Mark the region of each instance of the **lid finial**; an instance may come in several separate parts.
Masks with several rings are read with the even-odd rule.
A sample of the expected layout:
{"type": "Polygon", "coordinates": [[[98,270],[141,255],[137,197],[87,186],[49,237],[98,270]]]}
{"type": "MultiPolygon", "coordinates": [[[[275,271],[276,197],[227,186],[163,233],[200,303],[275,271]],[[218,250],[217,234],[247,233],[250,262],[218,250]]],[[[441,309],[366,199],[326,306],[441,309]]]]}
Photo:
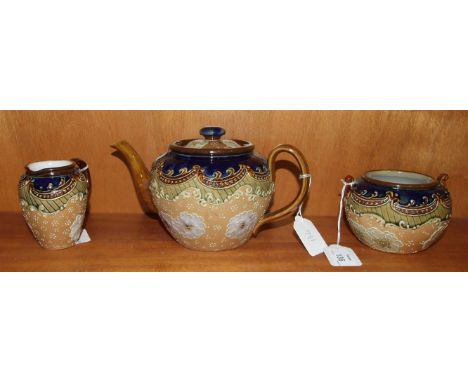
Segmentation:
{"type": "Polygon", "coordinates": [[[200,135],[204,136],[205,139],[210,140],[218,140],[225,134],[225,130],[221,127],[213,126],[208,126],[201,129],[200,130],[200,135]]]}

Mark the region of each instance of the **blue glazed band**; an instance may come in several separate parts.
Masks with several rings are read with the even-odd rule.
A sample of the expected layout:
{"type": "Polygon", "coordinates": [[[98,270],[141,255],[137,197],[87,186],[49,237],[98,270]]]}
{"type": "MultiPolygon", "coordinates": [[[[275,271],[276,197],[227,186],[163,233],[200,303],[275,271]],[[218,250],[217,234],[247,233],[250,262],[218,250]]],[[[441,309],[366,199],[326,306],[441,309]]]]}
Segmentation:
{"type": "Polygon", "coordinates": [[[411,200],[415,201],[416,205],[419,205],[423,203],[425,198],[428,202],[432,202],[437,194],[445,198],[449,197],[448,191],[440,184],[425,190],[410,190],[398,189],[398,187],[383,186],[372,184],[361,178],[356,181],[354,188],[357,192],[365,197],[369,197],[377,192],[376,196],[380,198],[385,197],[387,191],[393,191],[399,195],[400,204],[408,204],[411,200]]]}
{"type": "Polygon", "coordinates": [[[59,188],[70,179],[70,176],[57,176],[55,177],[29,177],[32,179],[34,188],[38,191],[50,191],[59,188]]]}
{"type": "Polygon", "coordinates": [[[164,164],[162,170],[164,174],[172,173],[174,177],[182,173],[181,170],[189,170],[195,165],[200,166],[206,176],[210,177],[214,176],[216,172],[220,172],[222,177],[230,176],[229,175],[228,169],[232,168],[236,171],[240,170],[240,165],[245,165],[251,168],[254,172],[266,174],[270,172],[269,171],[266,158],[256,153],[233,156],[217,157],[215,161],[209,156],[197,156],[183,155],[173,152],[169,152],[160,159],[164,161],[164,164]]]}

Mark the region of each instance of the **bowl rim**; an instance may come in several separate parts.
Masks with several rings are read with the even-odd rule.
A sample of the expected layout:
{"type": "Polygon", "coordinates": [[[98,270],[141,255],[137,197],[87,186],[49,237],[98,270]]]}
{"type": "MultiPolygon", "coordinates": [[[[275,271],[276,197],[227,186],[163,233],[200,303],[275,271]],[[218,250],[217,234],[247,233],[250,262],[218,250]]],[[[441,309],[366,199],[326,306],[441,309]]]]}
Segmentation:
{"type": "Polygon", "coordinates": [[[403,170],[399,169],[376,169],[372,170],[366,171],[362,177],[364,180],[372,184],[400,189],[414,190],[415,189],[421,190],[433,188],[440,184],[440,181],[429,175],[420,172],[403,170]],[[422,176],[430,179],[430,182],[426,183],[406,183],[386,181],[379,180],[371,177],[369,174],[375,172],[397,173],[402,174],[412,174],[422,176]]]}

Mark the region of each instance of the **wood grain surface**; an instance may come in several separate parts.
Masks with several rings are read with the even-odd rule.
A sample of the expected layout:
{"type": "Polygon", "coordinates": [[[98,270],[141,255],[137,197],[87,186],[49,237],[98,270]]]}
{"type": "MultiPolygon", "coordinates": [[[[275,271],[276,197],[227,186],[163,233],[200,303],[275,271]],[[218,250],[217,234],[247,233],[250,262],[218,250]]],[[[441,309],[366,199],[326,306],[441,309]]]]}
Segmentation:
{"type": "MultiPolygon", "coordinates": [[[[324,254],[313,257],[309,256],[295,236],[291,224],[277,224],[261,231],[257,238],[252,238],[245,245],[234,250],[219,252],[197,252],[183,248],[171,238],[159,222],[143,214],[95,214],[89,218],[87,229],[92,239],[89,243],[79,245],[63,250],[54,251],[42,249],[35,241],[21,216],[15,213],[0,213],[0,271],[468,271],[468,254],[465,246],[468,241],[468,219],[454,219],[442,239],[429,249],[414,255],[389,254],[376,251],[364,246],[356,239],[344,224],[342,234],[342,244],[354,248],[364,265],[360,267],[331,267],[324,254]]],[[[332,217],[317,217],[312,220],[328,243],[333,243],[336,239],[336,219],[332,217]]]]}
{"type": "MultiPolygon", "coordinates": [[[[0,163],[3,185],[3,193],[0,199],[0,211],[18,211],[17,182],[27,163],[40,160],[79,157],[89,161],[93,183],[90,209],[94,213],[136,213],[141,211],[126,167],[108,145],[125,138],[134,146],[149,166],[153,159],[167,150],[169,144],[177,139],[197,137],[199,129],[206,125],[221,125],[227,130],[227,137],[249,140],[256,144],[256,150],[265,155],[278,144],[288,143],[296,146],[306,155],[313,177],[312,187],[305,210],[307,214],[322,216],[337,214],[341,184],[340,179],[349,174],[357,176],[370,169],[385,168],[412,170],[436,176],[444,172],[449,174],[448,188],[453,195],[454,217],[468,217],[468,199],[465,194],[468,186],[468,112],[464,111],[1,111],[0,116],[0,150],[3,158],[0,163]]],[[[297,192],[297,167],[287,155],[281,155],[278,165],[277,188],[273,208],[285,205],[297,192]]]]}

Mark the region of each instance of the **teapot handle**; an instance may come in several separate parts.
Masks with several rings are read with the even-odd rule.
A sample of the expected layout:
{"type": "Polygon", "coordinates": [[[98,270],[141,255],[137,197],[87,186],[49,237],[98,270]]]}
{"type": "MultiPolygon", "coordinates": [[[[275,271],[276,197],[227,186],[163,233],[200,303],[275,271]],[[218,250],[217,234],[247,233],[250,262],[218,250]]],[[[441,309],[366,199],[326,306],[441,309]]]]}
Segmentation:
{"type": "Polygon", "coordinates": [[[309,176],[309,172],[305,157],[298,149],[291,145],[283,144],[273,149],[268,156],[268,166],[271,171],[273,182],[275,178],[275,164],[277,156],[281,153],[284,152],[291,154],[296,160],[299,165],[301,172],[301,186],[299,191],[295,198],[286,206],[266,214],[258,221],[253,231],[253,235],[256,236],[261,226],[274,220],[278,219],[296,211],[303,201],[308,191],[310,179],[309,176]]]}

